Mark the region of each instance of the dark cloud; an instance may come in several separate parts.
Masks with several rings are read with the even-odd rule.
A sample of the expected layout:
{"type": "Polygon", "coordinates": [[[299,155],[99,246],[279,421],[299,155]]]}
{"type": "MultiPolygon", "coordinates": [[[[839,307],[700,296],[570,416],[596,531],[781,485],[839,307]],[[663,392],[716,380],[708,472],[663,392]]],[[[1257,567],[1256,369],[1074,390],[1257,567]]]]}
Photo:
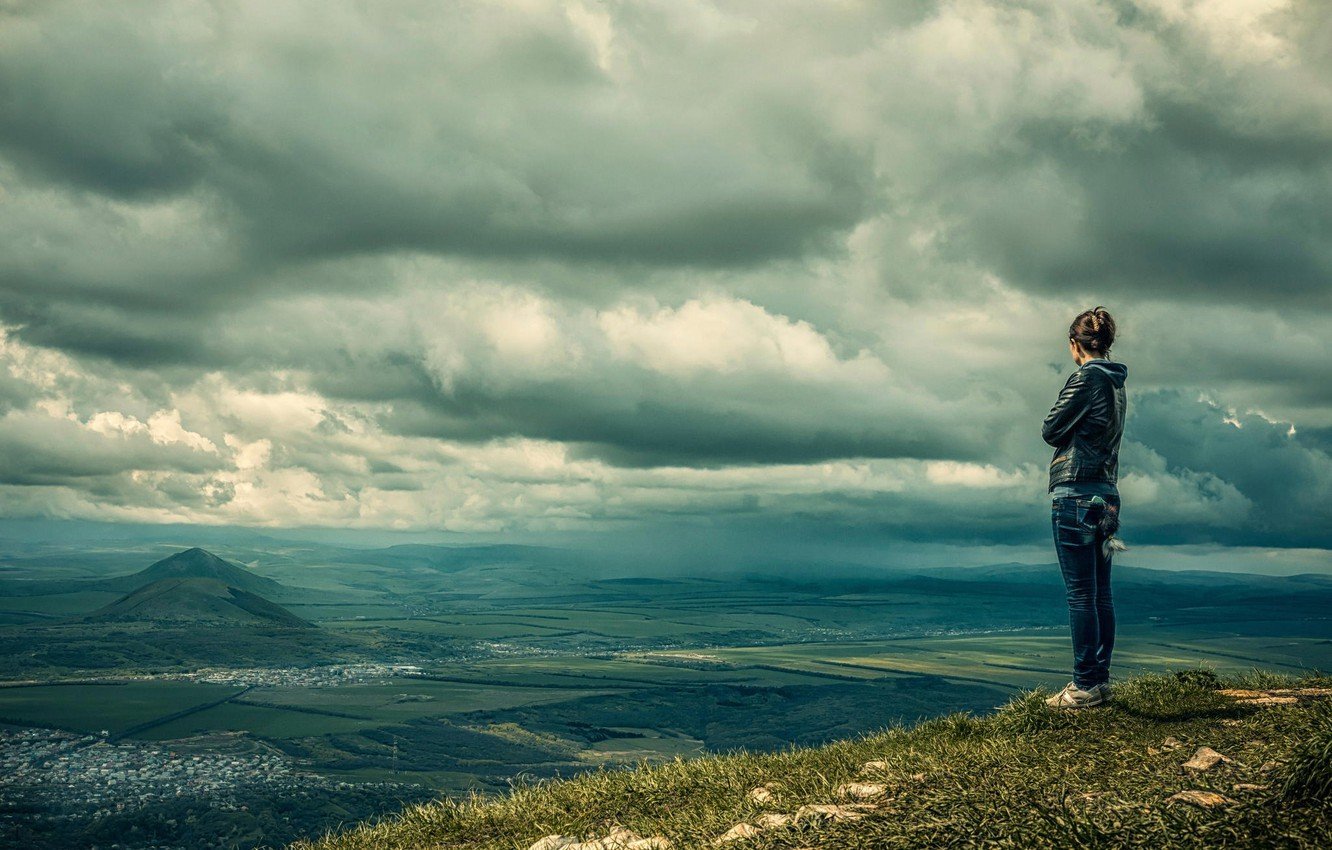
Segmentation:
{"type": "Polygon", "coordinates": [[[1212,151],[1192,152],[1176,147],[1160,128],[1143,132],[1121,153],[1069,152],[1050,145],[1038,152],[1047,169],[1052,158],[1060,167],[1024,180],[1007,171],[955,203],[973,226],[960,231],[955,249],[993,259],[1015,284],[1053,293],[1069,287],[1093,287],[1115,298],[1170,296],[1177,299],[1326,306],[1332,274],[1332,218],[1324,201],[1332,191],[1332,153],[1307,166],[1273,162],[1246,163],[1212,151]],[[1031,238],[1047,227],[1051,238],[1031,238]]]}
{"type": "MultiPolygon", "coordinates": [[[[200,200],[245,265],[210,286],[244,286],[247,274],[286,262],[405,249],[485,256],[551,255],[583,260],[728,265],[800,253],[860,220],[874,187],[866,150],[822,127],[811,104],[780,98],[780,88],[753,76],[737,86],[667,88],[629,62],[614,80],[598,66],[595,46],[557,6],[539,15],[493,7],[484,16],[435,6],[417,11],[435,18],[426,28],[348,5],[332,6],[314,39],[305,18],[251,5],[227,12],[56,2],[36,7],[12,25],[0,71],[5,124],[0,146],[24,172],[55,180],[67,188],[143,203],[186,195],[200,200]]],[[[48,284],[81,290],[91,285],[57,269],[48,284]]],[[[153,258],[127,257],[128,263],[153,264],[153,258]]]]}
{"type": "MultiPolygon", "coordinates": [[[[1306,437],[1289,423],[1273,422],[1256,413],[1235,411],[1182,389],[1139,395],[1126,429],[1137,443],[1147,447],[1163,461],[1166,473],[1185,478],[1205,476],[1209,479],[1199,490],[1204,506],[1216,509],[1213,517],[1189,517],[1189,523],[1161,530],[1168,542],[1198,542],[1212,540],[1235,544],[1332,548],[1332,455],[1317,433],[1306,437]],[[1192,534],[1193,540],[1179,539],[1192,534]]],[[[1142,519],[1148,524],[1158,524],[1148,515],[1142,519]]]]}

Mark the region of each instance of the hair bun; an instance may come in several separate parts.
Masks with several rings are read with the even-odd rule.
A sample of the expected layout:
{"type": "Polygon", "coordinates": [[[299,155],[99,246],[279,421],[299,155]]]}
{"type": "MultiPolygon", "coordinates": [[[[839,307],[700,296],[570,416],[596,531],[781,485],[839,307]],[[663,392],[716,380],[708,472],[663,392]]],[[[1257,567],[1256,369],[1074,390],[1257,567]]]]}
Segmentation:
{"type": "Polygon", "coordinates": [[[1103,353],[1113,344],[1116,336],[1116,324],[1109,312],[1101,305],[1080,313],[1069,327],[1069,336],[1087,350],[1103,353]]]}

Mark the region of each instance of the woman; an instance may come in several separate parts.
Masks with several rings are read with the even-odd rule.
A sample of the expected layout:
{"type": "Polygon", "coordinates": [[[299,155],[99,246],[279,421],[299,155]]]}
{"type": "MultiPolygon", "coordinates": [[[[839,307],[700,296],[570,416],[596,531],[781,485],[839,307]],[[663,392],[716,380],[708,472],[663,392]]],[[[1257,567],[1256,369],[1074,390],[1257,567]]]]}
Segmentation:
{"type": "Polygon", "coordinates": [[[1115,322],[1101,306],[1079,314],[1069,327],[1069,350],[1078,368],[1069,378],[1042,426],[1043,440],[1055,448],[1049,474],[1054,542],[1067,593],[1074,658],[1072,681],[1046,703],[1052,707],[1073,709],[1099,705],[1110,698],[1109,673],[1115,634],[1115,620],[1110,584],[1111,557],[1115,548],[1123,548],[1113,536],[1119,525],[1118,452],[1126,410],[1125,389],[1126,365],[1108,360],[1108,352],[1115,338],[1115,322]]]}

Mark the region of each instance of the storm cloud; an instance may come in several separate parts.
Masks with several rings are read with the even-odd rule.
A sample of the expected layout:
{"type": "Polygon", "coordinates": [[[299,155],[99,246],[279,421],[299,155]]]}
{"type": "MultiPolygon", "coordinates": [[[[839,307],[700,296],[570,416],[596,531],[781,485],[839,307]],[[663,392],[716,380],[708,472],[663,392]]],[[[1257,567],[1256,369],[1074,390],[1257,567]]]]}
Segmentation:
{"type": "Polygon", "coordinates": [[[53,0],[0,9],[0,504],[7,516],[491,532],[594,529],[681,519],[741,526],[790,522],[896,539],[999,546],[1041,541],[1048,455],[1038,427],[1070,369],[1064,330],[1077,311],[1102,303],[1120,320],[1113,356],[1129,365],[1129,415],[1120,468],[1127,534],[1141,544],[1332,548],[1332,380],[1332,47],[1316,3],[1297,0],[1063,0],[823,3],[525,0],[480,5],[245,2],[94,3],[53,0]]]}

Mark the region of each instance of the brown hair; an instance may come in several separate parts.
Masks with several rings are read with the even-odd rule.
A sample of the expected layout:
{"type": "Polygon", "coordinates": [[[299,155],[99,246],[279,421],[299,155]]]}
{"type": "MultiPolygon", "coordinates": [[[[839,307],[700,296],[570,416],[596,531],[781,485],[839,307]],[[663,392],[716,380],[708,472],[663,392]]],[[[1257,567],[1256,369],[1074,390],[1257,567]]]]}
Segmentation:
{"type": "Polygon", "coordinates": [[[1069,329],[1069,335],[1083,350],[1099,354],[1105,354],[1114,342],[1116,330],[1114,319],[1103,307],[1098,306],[1081,313],[1074,319],[1069,329]]]}

